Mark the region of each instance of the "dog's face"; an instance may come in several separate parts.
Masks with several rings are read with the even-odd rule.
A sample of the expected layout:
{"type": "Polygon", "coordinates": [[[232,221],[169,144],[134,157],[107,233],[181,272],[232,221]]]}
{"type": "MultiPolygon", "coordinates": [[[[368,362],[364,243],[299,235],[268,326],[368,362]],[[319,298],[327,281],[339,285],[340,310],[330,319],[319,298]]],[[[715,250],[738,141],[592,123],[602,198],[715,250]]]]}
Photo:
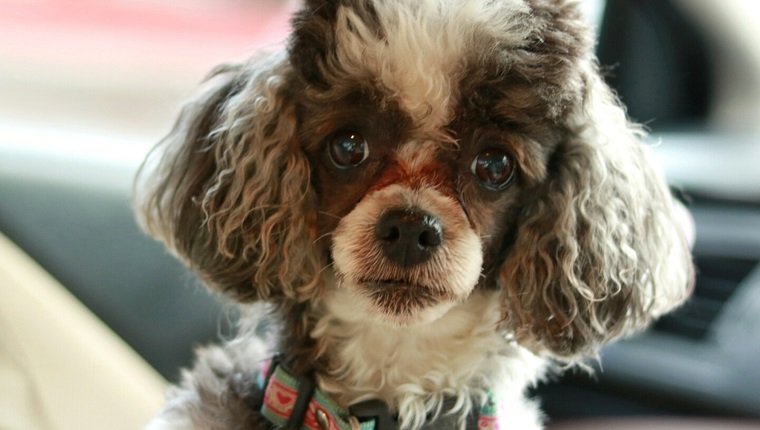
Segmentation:
{"type": "MultiPolygon", "coordinates": [[[[342,287],[351,290],[370,313],[395,324],[428,323],[468,296],[478,283],[487,284],[488,275],[506,250],[525,191],[544,180],[548,156],[562,129],[551,122],[568,100],[580,94],[577,72],[540,69],[532,75],[520,70],[507,72],[521,51],[530,49],[539,26],[528,19],[532,9],[524,2],[390,2],[316,2],[299,15],[290,50],[299,79],[299,136],[312,163],[319,204],[318,231],[342,287]],[[562,76],[572,88],[563,88],[546,73],[562,76]],[[551,100],[541,97],[541,90],[557,93],[551,100]]],[[[563,43],[577,50],[587,43],[582,30],[574,27],[563,43]]],[[[573,67],[568,63],[555,69],[573,67]]]]}
{"type": "Polygon", "coordinates": [[[288,50],[219,70],[185,111],[163,145],[155,169],[144,169],[143,221],[151,232],[160,237],[211,285],[242,300],[271,299],[300,304],[321,297],[327,287],[350,290],[368,316],[396,324],[422,324],[435,320],[478,287],[500,292],[504,314],[503,329],[534,349],[567,357],[595,350],[600,344],[643,325],[681,301],[692,279],[688,250],[675,223],[667,187],[613,96],[598,74],[586,26],[573,0],[376,0],[312,0],[296,15],[288,50]]]}
{"type": "Polygon", "coordinates": [[[515,173],[514,163],[504,148],[491,142],[466,161],[459,147],[421,136],[394,141],[374,140],[372,134],[354,131],[340,131],[326,140],[326,163],[318,169],[317,182],[331,193],[321,198],[321,231],[331,232],[331,253],[336,274],[343,287],[352,290],[375,312],[392,322],[402,324],[431,321],[455,303],[465,299],[477,283],[483,270],[484,252],[493,251],[495,223],[485,213],[502,219],[507,205],[503,203],[515,194],[506,190],[515,173]],[[354,151],[365,153],[352,157],[359,163],[352,163],[348,154],[354,151]]]}
{"type": "Polygon", "coordinates": [[[523,191],[540,180],[536,175],[545,174],[546,150],[528,137],[492,124],[473,127],[468,124],[447,123],[445,128],[432,133],[419,130],[412,119],[399,108],[360,109],[346,101],[346,113],[339,108],[321,115],[316,111],[304,113],[303,140],[311,142],[306,151],[311,159],[319,209],[318,222],[319,241],[334,263],[333,268],[343,287],[351,290],[375,312],[392,322],[401,324],[430,321],[455,303],[462,301],[496,264],[507,243],[507,233],[513,230],[523,191]]]}

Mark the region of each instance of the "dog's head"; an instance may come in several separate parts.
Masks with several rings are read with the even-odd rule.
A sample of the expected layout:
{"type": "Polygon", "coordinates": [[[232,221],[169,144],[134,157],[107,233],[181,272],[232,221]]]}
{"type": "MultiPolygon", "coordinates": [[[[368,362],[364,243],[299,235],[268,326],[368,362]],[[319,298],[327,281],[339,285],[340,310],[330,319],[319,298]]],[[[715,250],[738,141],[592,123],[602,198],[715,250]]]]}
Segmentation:
{"type": "Polygon", "coordinates": [[[683,300],[693,277],[688,250],[674,216],[670,194],[633,125],[599,76],[587,29],[574,2],[567,0],[331,0],[311,0],[296,16],[288,49],[215,71],[194,100],[187,104],[174,129],[146,162],[140,177],[140,208],[145,228],[162,239],[210,285],[243,300],[269,299],[292,303],[314,301],[328,288],[349,289],[368,316],[399,324],[423,324],[434,320],[479,288],[502,292],[504,319],[501,326],[530,348],[568,357],[591,351],[606,341],[639,327],[683,300]]]}

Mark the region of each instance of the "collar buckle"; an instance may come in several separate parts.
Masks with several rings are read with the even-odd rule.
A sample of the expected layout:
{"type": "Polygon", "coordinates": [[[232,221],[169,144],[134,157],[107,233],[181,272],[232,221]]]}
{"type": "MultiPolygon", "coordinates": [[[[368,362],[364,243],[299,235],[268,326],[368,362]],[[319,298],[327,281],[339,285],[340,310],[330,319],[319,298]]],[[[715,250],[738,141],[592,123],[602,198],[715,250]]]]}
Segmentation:
{"type": "Polygon", "coordinates": [[[369,400],[350,406],[349,409],[349,414],[359,420],[360,422],[371,421],[375,422],[374,430],[394,430],[398,429],[398,423],[396,418],[390,415],[388,408],[385,403],[379,400],[369,400]]]}

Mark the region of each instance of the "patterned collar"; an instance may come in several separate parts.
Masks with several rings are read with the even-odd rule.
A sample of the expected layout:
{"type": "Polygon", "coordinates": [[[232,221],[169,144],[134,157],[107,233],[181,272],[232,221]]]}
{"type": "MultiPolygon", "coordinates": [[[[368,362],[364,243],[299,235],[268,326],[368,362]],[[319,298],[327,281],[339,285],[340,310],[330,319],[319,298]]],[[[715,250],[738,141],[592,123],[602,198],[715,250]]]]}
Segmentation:
{"type": "MultiPolygon", "coordinates": [[[[395,430],[399,428],[398,422],[389,412],[385,404],[379,401],[368,401],[353,406],[347,411],[342,408],[321,390],[315,387],[312,381],[297,378],[276,358],[266,363],[257,378],[257,384],[264,393],[260,413],[278,428],[297,430],[395,430]]],[[[481,408],[468,416],[465,428],[469,430],[499,430],[494,399],[489,392],[489,399],[481,408]]],[[[458,417],[444,414],[424,425],[423,430],[453,430],[459,428],[458,417]]]]}

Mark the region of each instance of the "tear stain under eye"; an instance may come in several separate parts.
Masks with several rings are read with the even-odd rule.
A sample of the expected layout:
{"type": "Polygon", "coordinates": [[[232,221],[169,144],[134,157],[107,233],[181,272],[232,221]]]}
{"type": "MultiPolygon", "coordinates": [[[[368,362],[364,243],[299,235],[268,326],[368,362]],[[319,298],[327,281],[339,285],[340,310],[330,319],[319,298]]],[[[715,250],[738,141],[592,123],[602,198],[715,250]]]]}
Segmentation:
{"type": "Polygon", "coordinates": [[[391,185],[399,185],[404,186],[412,190],[427,188],[432,188],[444,195],[455,198],[456,193],[453,169],[444,163],[437,161],[428,162],[420,168],[413,172],[410,163],[395,156],[392,161],[385,164],[378,178],[369,188],[368,193],[382,189],[391,185]]]}

